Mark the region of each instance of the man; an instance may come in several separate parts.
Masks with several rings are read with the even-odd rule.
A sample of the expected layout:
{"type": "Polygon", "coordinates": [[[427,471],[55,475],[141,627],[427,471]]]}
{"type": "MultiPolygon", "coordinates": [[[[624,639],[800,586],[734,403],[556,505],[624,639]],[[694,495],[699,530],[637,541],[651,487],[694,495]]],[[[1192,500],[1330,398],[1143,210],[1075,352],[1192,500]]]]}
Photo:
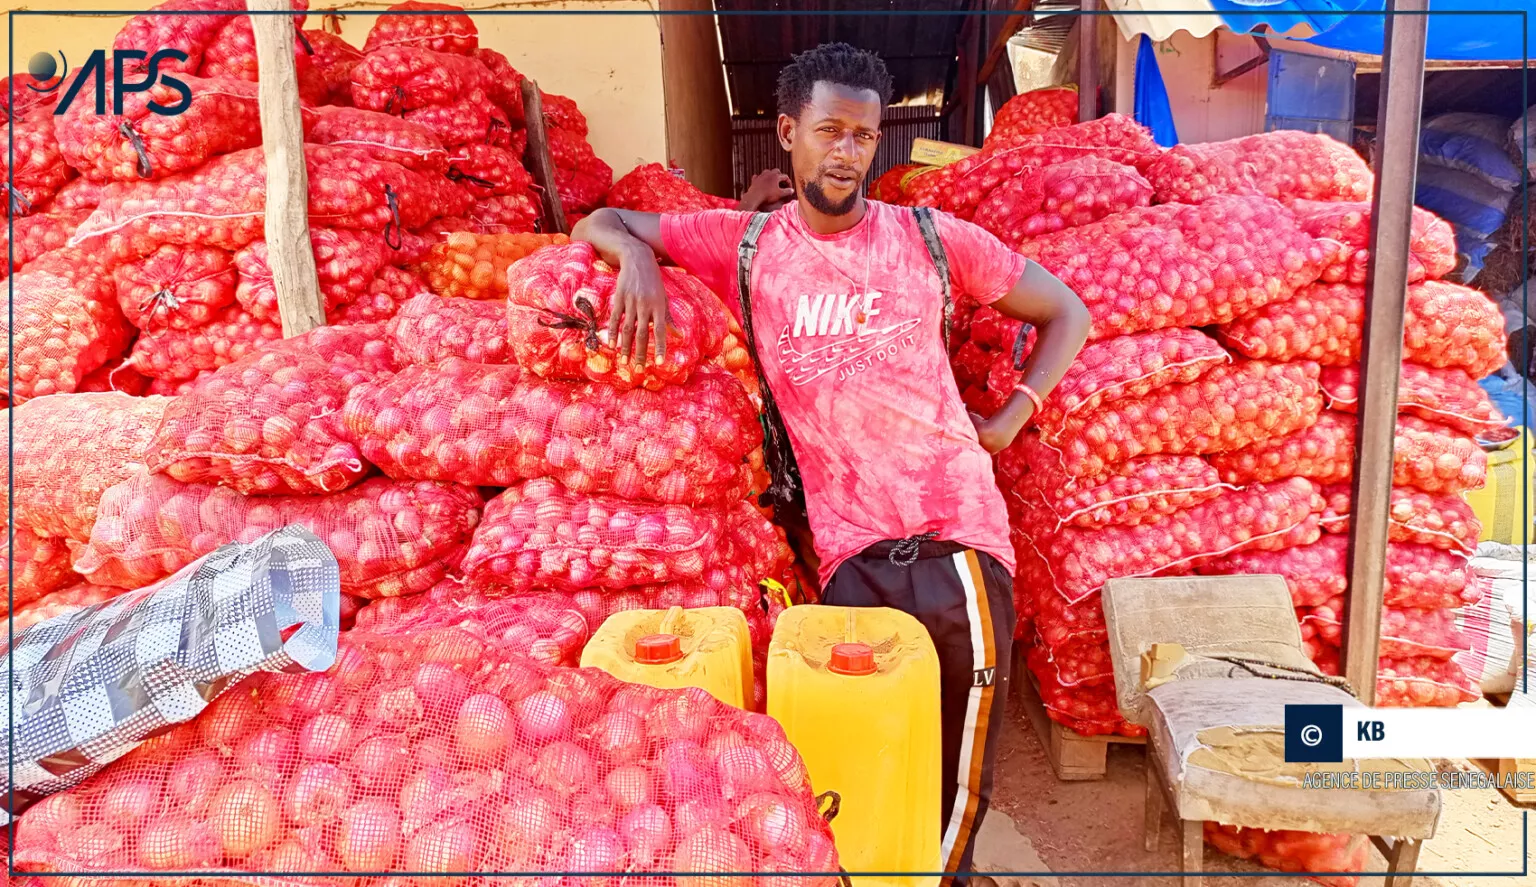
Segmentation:
{"type": "Polygon", "coordinates": [[[827,44],[795,57],[778,81],[778,138],[791,156],[796,201],[766,217],[724,210],[673,217],[600,209],[578,225],[572,237],[590,242],[619,273],[608,333],[621,352],[643,358],[652,335],[662,355],[668,308],[656,259],[674,261],[721,294],[743,322],[764,383],[770,466],[776,448],[794,451],[774,473],[778,489],[798,464],[826,605],[894,607],[912,614],[928,629],[941,658],[942,755],[942,860],[948,872],[969,870],[973,839],[990,795],[992,762],[1006,693],[1014,615],[1011,577],[1015,564],[1004,502],[995,484],[990,456],[1012,442],[1074,359],[1090,331],[1088,311],[1064,284],[981,229],[937,212],[923,222],[913,210],[865,200],[861,188],[874,157],[893,82],[879,57],[843,44],[827,44]],[[990,418],[967,413],[947,361],[948,297],[972,299],[1040,329],[1019,390],[990,418]],[[777,446],[774,417],[781,415],[791,447],[777,446]],[[947,264],[948,289],[938,269],[947,264]]]}

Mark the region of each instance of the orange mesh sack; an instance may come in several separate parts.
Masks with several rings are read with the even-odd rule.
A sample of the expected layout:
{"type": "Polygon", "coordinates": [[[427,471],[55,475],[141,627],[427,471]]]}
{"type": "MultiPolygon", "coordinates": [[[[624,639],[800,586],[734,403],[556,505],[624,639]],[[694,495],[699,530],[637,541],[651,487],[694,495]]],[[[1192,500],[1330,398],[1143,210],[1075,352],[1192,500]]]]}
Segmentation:
{"type": "Polygon", "coordinates": [[[657,390],[617,389],[604,383],[541,380],[515,366],[477,364],[451,357],[435,366],[410,366],[389,380],[354,389],[341,416],[365,458],[394,478],[451,480],[481,486],[509,486],[527,478],[554,477],[573,493],[612,494],[628,499],[687,505],[724,504],[747,494],[746,454],[761,443],[761,429],[744,389],[729,373],[712,367],[701,368],[682,384],[657,390]]]}
{"type": "MultiPolygon", "coordinates": [[[[717,209],[735,209],[738,201],[708,194],[695,187],[679,174],[669,170],[658,163],[640,165],[616,181],[608,193],[605,204],[610,207],[655,213],[686,213],[717,209]]],[[[876,195],[872,184],[870,199],[886,199],[876,195]]]]}
{"type": "Polygon", "coordinates": [[[238,277],[233,256],[227,251],[213,247],[165,245],[143,258],[118,265],[113,271],[118,305],[129,322],[139,329],[154,331],[187,330],[208,324],[218,311],[234,302],[238,277]]]}
{"type": "MultiPolygon", "coordinates": [[[[24,527],[18,526],[8,531],[0,527],[0,555],[4,560],[0,567],[0,580],[7,581],[11,596],[11,603],[0,602],[0,610],[8,611],[10,606],[16,607],[18,611],[58,589],[75,582],[78,578],[72,571],[69,550],[64,539],[40,536],[24,527]]],[[[16,625],[13,629],[19,633],[26,625],[16,625]]]]}
{"type": "Polygon", "coordinates": [[[616,588],[700,579],[714,563],[725,560],[733,548],[724,511],[633,502],[609,496],[580,495],[567,490],[553,479],[541,478],[511,487],[487,503],[485,515],[462,564],[465,577],[496,582],[518,588],[538,587],[564,589],[616,588]]]}
{"type": "MultiPolygon", "coordinates": [[[[1358,364],[1361,353],[1365,295],[1363,287],[1341,284],[1306,286],[1291,299],[1266,305],[1221,327],[1218,332],[1224,344],[1243,355],[1274,360],[1314,360],[1331,367],[1358,364]]],[[[1431,367],[1464,369],[1475,378],[1488,376],[1508,361],[1504,320],[1497,306],[1480,291],[1436,280],[1409,286],[1405,318],[1404,361],[1431,367]]]]}
{"type": "Polygon", "coordinates": [[[723,883],[739,872],[821,872],[825,877],[794,879],[811,887],[832,887],[839,866],[831,832],[818,811],[804,764],[775,720],[727,706],[700,689],[662,690],[620,681],[598,670],[551,667],[521,656],[493,636],[450,625],[413,634],[346,633],[330,671],[320,675],[259,675],[236,686],[196,721],[177,728],[97,779],[57,798],[23,819],[15,853],[23,870],[261,872],[261,881],[285,887],[320,887],[348,882],[358,873],[392,872],[429,878],[438,873],[515,872],[621,873],[639,885],[671,882],[648,872],[695,873],[723,883]],[[114,797],[139,784],[150,786],[133,829],[114,814],[114,797]]]}
{"type": "Polygon", "coordinates": [[[474,22],[462,7],[446,4],[407,0],[389,7],[389,11],[377,17],[366,38],[364,53],[371,53],[389,46],[412,46],[446,53],[473,54],[478,47],[478,33],[474,22]]]}
{"type": "Polygon", "coordinates": [[[1332,250],[1299,229],[1289,211],[1271,199],[1254,197],[1219,197],[1196,206],[1172,205],[1131,209],[1095,223],[1039,237],[1022,245],[1020,252],[1038,262],[1074,289],[1088,308],[1093,320],[1091,340],[1169,327],[1191,327],[1227,322],[1289,297],[1297,289],[1315,281],[1332,250]]]}
{"type": "MultiPolygon", "coordinates": [[[[1369,267],[1370,202],[1326,202],[1298,200],[1292,206],[1299,224],[1310,236],[1338,241],[1346,248],[1336,263],[1324,269],[1320,281],[1325,282],[1342,282],[1364,285],[1369,267]]],[[[1457,253],[1453,230],[1448,223],[1426,210],[1415,206],[1413,210],[1407,281],[1414,283],[1427,279],[1438,279],[1454,271],[1457,253]]]]}
{"type": "Polygon", "coordinates": [[[447,170],[448,155],[440,138],[428,128],[393,115],[357,108],[328,106],[314,109],[315,120],[307,137],[308,142],[355,148],[374,158],[394,162],[411,169],[441,173],[447,170]]]}
{"type": "MultiPolygon", "coordinates": [[[[1470,556],[1476,553],[1482,526],[1471,507],[1461,495],[1453,493],[1434,494],[1408,487],[1393,486],[1389,514],[1389,537],[1390,541],[1420,544],[1470,556]]],[[[1325,487],[1323,493],[1329,505],[1323,516],[1323,528],[1326,533],[1348,533],[1353,493],[1348,482],[1325,487]]]]}
{"type": "Polygon", "coordinates": [[[1006,244],[1016,248],[1027,239],[1067,228],[1088,224],[1110,215],[1150,204],[1152,188],[1134,168],[1102,158],[1090,156],[1024,172],[1006,180],[982,199],[975,209],[972,221],[993,233],[1006,244]]]}
{"type": "Polygon", "coordinates": [[[7,418],[13,423],[11,460],[15,472],[12,490],[15,524],[43,535],[86,541],[96,520],[99,501],[107,489],[130,477],[149,458],[155,433],[172,399],[161,397],[136,397],[118,393],[75,393],[31,400],[9,411],[7,418]]]}
{"type": "Polygon", "coordinates": [[[86,376],[123,351],[130,338],[130,329],[117,307],[110,276],[90,254],[68,248],[45,254],[9,281],[11,304],[9,312],[0,312],[0,330],[12,344],[8,351],[0,351],[0,377],[9,369],[13,394],[17,403],[33,397],[75,391],[86,376]]]}
{"type": "Polygon", "coordinates": [[[515,263],[543,247],[568,244],[570,239],[564,234],[479,234],[460,231],[448,234],[443,242],[433,245],[421,262],[421,269],[430,288],[440,296],[482,299],[507,299],[508,270],[515,263]]]}
{"type": "MultiPolygon", "coordinates": [[[[1509,420],[1498,412],[1482,387],[1466,371],[1456,368],[1435,368],[1406,363],[1400,369],[1397,411],[1449,427],[1470,436],[1482,436],[1507,426],[1509,420]]],[[[1323,368],[1320,383],[1329,408],[1354,414],[1358,409],[1360,371],[1358,365],[1323,368]]]]}
{"type": "Polygon", "coordinates": [[[368,469],[342,427],[339,412],[351,389],[392,373],[394,356],[381,326],[367,327],[322,327],[251,355],[202,379],[167,407],[147,459],[150,470],[187,483],[219,483],[246,494],[323,493],[339,491],[360,481],[368,469]]]}
{"type": "Polygon", "coordinates": [[[424,292],[409,300],[389,322],[388,333],[396,361],[403,366],[413,364],[430,366],[451,358],[459,358],[481,364],[505,364],[510,362],[506,332],[507,314],[504,305],[496,302],[465,298],[446,298],[424,292]]]}
{"type": "Polygon", "coordinates": [[[451,484],[370,479],[344,492],[323,496],[272,496],[248,498],[226,487],[183,483],[163,476],[139,473],[105,493],[90,541],[75,558],[75,569],[94,583],[134,587],[161,578],[226,542],[251,540],[292,522],[304,526],[325,542],[340,563],[342,591],[358,597],[373,598],[423,592],[442,579],[456,562],[479,519],[481,498],[475,489],[451,484]]]}
{"type": "Polygon", "coordinates": [[[987,142],[1011,142],[1021,136],[1039,133],[1058,127],[1075,124],[1078,118],[1079,96],[1075,87],[1047,87],[1019,94],[1006,101],[993,117],[992,128],[987,137],[987,142]]]}
{"type": "Polygon", "coordinates": [[[1352,148],[1325,135],[1289,130],[1278,130],[1222,142],[1175,145],[1145,168],[1159,203],[1199,203],[1219,194],[1257,194],[1289,203],[1294,200],[1369,202],[1374,179],[1364,160],[1352,148]]]}
{"type": "Polygon", "coordinates": [[[653,388],[685,381],[697,365],[719,355],[727,328],[724,309],[719,299],[696,279],[675,268],[662,269],[670,316],[665,362],[655,360],[655,342],[648,343],[647,363],[641,368],[627,356],[617,354],[613,343],[604,342],[617,275],[600,262],[591,244],[575,243],[537,251],[508,270],[508,337],[517,363],[539,376],[607,382],[616,386],[653,388]]]}

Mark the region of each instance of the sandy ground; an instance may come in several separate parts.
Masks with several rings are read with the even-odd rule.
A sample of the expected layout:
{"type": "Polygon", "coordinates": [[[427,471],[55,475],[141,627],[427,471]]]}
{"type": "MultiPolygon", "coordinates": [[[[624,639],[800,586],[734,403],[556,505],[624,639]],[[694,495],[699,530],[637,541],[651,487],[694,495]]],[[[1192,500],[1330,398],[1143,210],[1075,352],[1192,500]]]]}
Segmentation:
{"type": "MultiPolygon", "coordinates": [[[[1053,874],[1019,878],[997,877],[998,887],[1078,887],[1108,884],[1178,887],[1178,877],[1109,877],[1080,874],[1097,871],[1178,871],[1178,845],[1172,822],[1166,822],[1159,852],[1149,853],[1142,849],[1144,751],[1141,746],[1111,745],[1106,779],[1092,782],[1060,782],[1052,773],[1042,745],[1016,701],[1009,700],[1009,728],[1000,741],[993,809],[1005,816],[989,816],[978,840],[976,868],[993,871],[1049,872],[1053,874]]],[[[1444,792],[1444,808],[1436,836],[1425,845],[1418,870],[1443,874],[1415,877],[1413,887],[1536,887],[1536,854],[1523,861],[1527,845],[1523,839],[1528,813],[1512,806],[1496,791],[1462,790],[1444,792]],[[1516,873],[1480,878],[1461,872],[1497,872],[1516,873]]],[[[1208,882],[1236,887],[1315,887],[1316,883],[1296,876],[1212,878],[1218,872],[1257,872],[1262,870],[1206,847],[1205,863],[1208,882]]],[[[1373,849],[1371,870],[1383,872],[1386,864],[1373,849]]],[[[1360,887],[1376,887],[1383,877],[1362,877],[1360,887]]],[[[1442,767],[1471,767],[1465,762],[1443,762],[1442,767]]]]}

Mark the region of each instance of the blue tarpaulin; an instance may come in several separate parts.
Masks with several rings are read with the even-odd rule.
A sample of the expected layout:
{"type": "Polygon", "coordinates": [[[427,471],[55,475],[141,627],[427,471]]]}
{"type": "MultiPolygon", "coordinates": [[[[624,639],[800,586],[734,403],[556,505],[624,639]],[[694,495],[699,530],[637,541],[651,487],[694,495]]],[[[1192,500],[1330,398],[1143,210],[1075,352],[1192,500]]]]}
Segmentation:
{"type": "Polygon", "coordinates": [[[1156,60],[1156,54],[1151,40],[1147,35],[1141,34],[1135,69],[1134,96],[1134,116],[1136,121],[1149,128],[1154,139],[1160,146],[1169,147],[1178,143],[1178,137],[1165,84],[1156,60]]]}
{"type": "MultiPolygon", "coordinates": [[[[1518,61],[1527,57],[1527,46],[1536,43],[1536,9],[1529,0],[1430,0],[1426,58],[1453,61],[1518,61]]],[[[1263,24],[1282,34],[1299,24],[1306,24],[1318,33],[1306,42],[1337,50],[1377,55],[1382,53],[1386,0],[1206,0],[1232,30],[1244,34],[1263,24]]]]}

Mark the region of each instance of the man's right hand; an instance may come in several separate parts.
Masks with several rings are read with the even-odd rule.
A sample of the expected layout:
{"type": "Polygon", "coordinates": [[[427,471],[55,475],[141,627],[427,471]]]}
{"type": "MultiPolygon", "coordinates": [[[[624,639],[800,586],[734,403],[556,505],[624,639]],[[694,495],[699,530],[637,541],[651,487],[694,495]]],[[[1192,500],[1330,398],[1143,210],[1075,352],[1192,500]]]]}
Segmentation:
{"type": "Polygon", "coordinates": [[[639,249],[629,250],[621,262],[611,305],[606,341],[615,342],[618,354],[630,356],[641,367],[646,365],[651,338],[654,334],[657,363],[666,359],[667,333],[670,322],[667,295],[657,260],[651,250],[643,246],[639,249]]]}

